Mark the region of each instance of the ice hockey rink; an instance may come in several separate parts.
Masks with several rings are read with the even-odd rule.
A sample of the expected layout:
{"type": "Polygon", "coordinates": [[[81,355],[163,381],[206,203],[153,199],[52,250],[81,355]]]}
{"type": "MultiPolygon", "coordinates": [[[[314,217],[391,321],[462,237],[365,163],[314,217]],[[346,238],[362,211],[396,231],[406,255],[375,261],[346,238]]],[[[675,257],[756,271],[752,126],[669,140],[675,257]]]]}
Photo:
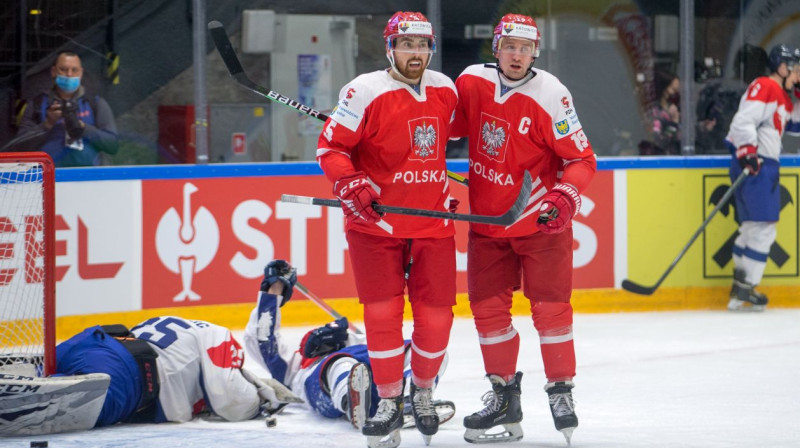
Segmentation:
{"type": "MultiPolygon", "coordinates": [[[[572,447],[622,448],[635,447],[749,447],[800,447],[800,309],[770,309],[760,314],[735,314],[723,311],[598,314],[577,314],[574,327],[578,365],[574,394],[580,425],[572,438],[572,447]]],[[[277,426],[268,429],[263,419],[234,423],[200,420],[182,424],[124,425],[70,434],[0,439],[0,447],[29,447],[32,440],[47,440],[50,447],[285,447],[366,447],[366,440],[344,420],[326,420],[301,407],[289,407],[278,418],[277,426]]],[[[483,407],[480,397],[488,390],[472,320],[456,319],[451,337],[449,366],[435,396],[456,402],[456,418],[442,425],[432,441],[431,447],[472,446],[463,440],[462,417],[483,407]]],[[[563,436],[554,429],[543,388],[545,380],[536,336],[529,318],[516,316],[514,323],[523,341],[518,367],[524,374],[522,382],[525,436],[521,441],[503,445],[511,447],[567,447],[563,436]]],[[[403,430],[401,447],[425,447],[416,429],[403,430]]],[[[298,341],[307,328],[284,328],[288,341],[298,341]]]]}

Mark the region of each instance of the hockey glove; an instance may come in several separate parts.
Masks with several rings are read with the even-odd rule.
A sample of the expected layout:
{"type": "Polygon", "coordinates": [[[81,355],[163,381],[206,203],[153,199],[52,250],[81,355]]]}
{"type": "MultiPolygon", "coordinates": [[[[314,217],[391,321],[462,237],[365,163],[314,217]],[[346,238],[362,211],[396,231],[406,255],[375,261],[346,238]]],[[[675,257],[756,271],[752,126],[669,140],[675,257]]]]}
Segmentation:
{"type": "Polygon", "coordinates": [[[301,347],[304,358],[314,358],[319,356],[323,356],[341,349],[345,347],[348,339],[348,321],[346,317],[342,318],[310,331],[304,339],[301,347]]]}
{"type": "Polygon", "coordinates": [[[448,211],[451,213],[456,213],[460,204],[459,200],[454,198],[450,198],[448,204],[448,211]]]}
{"type": "Polygon", "coordinates": [[[541,232],[549,234],[558,233],[562,232],[569,227],[572,219],[577,213],[581,205],[581,201],[580,196],[577,190],[569,184],[557,183],[544,197],[540,210],[540,214],[537,221],[537,226],[541,232]]]}
{"type": "Polygon", "coordinates": [[[750,167],[750,175],[756,176],[760,169],[763,160],[758,157],[756,146],[751,145],[743,145],[737,149],[736,154],[740,167],[743,169],[750,167]]]}
{"type": "Polygon", "coordinates": [[[265,266],[264,275],[261,285],[261,291],[267,292],[270,286],[279,280],[285,286],[282,294],[283,299],[280,304],[282,307],[291,297],[293,292],[293,288],[297,281],[296,268],[291,267],[289,263],[284,260],[273,260],[265,266]]]}
{"type": "Polygon", "coordinates": [[[371,223],[377,222],[381,219],[381,215],[373,209],[372,204],[377,203],[380,199],[380,195],[376,192],[363,172],[359,171],[350,175],[342,177],[335,182],[333,190],[334,195],[341,201],[344,214],[348,221],[356,217],[371,223]]]}

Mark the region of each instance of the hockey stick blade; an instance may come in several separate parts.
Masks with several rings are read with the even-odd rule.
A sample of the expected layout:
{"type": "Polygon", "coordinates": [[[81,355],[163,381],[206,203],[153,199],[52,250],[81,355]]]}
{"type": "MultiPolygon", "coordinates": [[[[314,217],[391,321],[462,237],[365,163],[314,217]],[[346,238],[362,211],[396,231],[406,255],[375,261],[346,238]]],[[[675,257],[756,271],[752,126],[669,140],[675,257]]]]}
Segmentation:
{"type": "MultiPolygon", "coordinates": [[[[344,317],[325,301],[314,294],[298,281],[297,280],[294,287],[300,291],[305,296],[325,311],[332,317],[337,320],[344,317]]],[[[357,334],[363,334],[363,331],[348,320],[350,330],[357,334]]]]}
{"type": "Polygon", "coordinates": [[[655,292],[656,288],[654,287],[647,287],[633,282],[625,278],[622,282],[622,288],[630,292],[641,295],[651,295],[655,292]]]}
{"type": "Polygon", "coordinates": [[[636,294],[645,295],[652,295],[667,277],[694,242],[705,229],[711,220],[722,207],[728,202],[735,191],[743,182],[749,174],[749,168],[745,168],[739,176],[735,180],[712,211],[697,230],[654,285],[649,287],[640,285],[627,279],[623,280],[621,285],[623,289],[636,294]]]}
{"type": "MultiPolygon", "coordinates": [[[[227,69],[236,82],[248,89],[272,101],[293,109],[299,112],[318,119],[324,123],[329,117],[325,114],[305,105],[298,101],[274,91],[265,88],[257,84],[250,79],[245,72],[222,23],[213,19],[208,25],[208,29],[212,37],[214,43],[227,69]]],[[[449,178],[465,186],[468,186],[468,179],[458,174],[448,170],[447,174],[449,178]]]]}
{"type": "MultiPolygon", "coordinates": [[[[441,211],[374,204],[373,208],[380,213],[386,213],[452,220],[495,225],[508,226],[514,223],[519,217],[527,206],[532,188],[532,178],[526,170],[520,191],[512,207],[504,215],[492,216],[454,213],[441,211]]],[[[340,201],[335,199],[329,199],[285,194],[280,197],[282,202],[333,207],[341,207],[340,201]]]]}

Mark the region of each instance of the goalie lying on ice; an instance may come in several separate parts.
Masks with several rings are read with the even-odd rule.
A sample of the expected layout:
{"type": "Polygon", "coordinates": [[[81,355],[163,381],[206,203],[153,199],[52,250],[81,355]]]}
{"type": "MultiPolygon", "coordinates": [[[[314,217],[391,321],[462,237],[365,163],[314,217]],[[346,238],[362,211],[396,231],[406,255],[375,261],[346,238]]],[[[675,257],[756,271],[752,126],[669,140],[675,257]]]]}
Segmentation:
{"type": "MultiPolygon", "coordinates": [[[[205,411],[227,421],[240,421],[271,413],[292,402],[303,402],[274,378],[262,379],[242,368],[246,353],[227,328],[206,322],[169,316],[151,318],[129,330],[121,325],[89,327],[56,347],[56,375],[49,378],[35,378],[17,375],[0,375],[0,435],[34,435],[86,429],[110,425],[120,422],[184,422],[205,411]]],[[[290,282],[284,278],[272,278],[273,283],[290,282]]],[[[267,270],[273,268],[276,262],[271,262],[267,270]]]]}

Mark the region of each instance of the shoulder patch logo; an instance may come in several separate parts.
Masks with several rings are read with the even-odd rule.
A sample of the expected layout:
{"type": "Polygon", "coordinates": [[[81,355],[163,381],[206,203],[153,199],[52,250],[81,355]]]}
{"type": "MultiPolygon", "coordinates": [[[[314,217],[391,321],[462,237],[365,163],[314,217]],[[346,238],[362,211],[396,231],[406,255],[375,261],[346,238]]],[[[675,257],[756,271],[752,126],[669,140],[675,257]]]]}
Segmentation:
{"type": "Polygon", "coordinates": [[[348,88],[347,92],[346,93],[346,97],[347,99],[351,99],[355,93],[356,92],[354,88],[348,88]]]}
{"type": "Polygon", "coordinates": [[[412,152],[409,157],[409,160],[418,160],[424,162],[431,160],[437,160],[439,155],[438,146],[438,141],[439,129],[437,117],[421,117],[408,122],[409,129],[412,146],[412,152]]]}
{"type": "Polygon", "coordinates": [[[509,134],[510,124],[506,121],[488,114],[482,113],[480,122],[481,124],[480,135],[481,137],[478,152],[490,159],[499,162],[504,162],[509,134]]]}
{"type": "Polygon", "coordinates": [[[555,125],[557,132],[561,135],[567,135],[569,131],[569,124],[567,123],[567,119],[565,119],[555,123],[555,125]]]}
{"type": "Polygon", "coordinates": [[[567,109],[570,107],[570,104],[568,99],[565,95],[563,98],[562,96],[561,102],[564,108],[567,109]]]}

